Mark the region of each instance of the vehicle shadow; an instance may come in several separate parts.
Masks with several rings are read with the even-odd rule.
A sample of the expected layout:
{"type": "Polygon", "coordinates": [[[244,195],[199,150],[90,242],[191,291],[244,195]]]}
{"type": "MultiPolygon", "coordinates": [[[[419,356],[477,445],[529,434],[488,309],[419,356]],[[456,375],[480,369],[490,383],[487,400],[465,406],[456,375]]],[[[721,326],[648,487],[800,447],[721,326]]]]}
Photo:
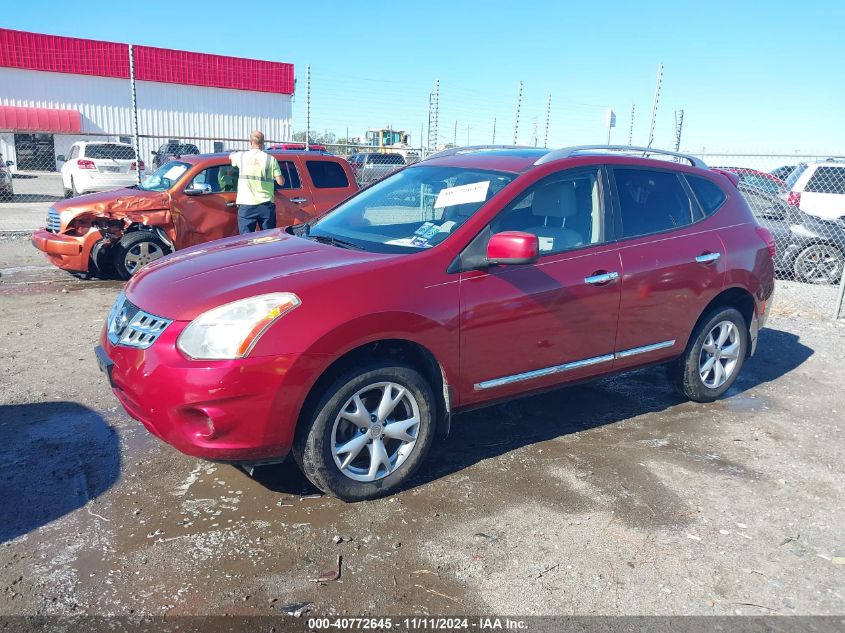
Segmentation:
{"type": "Polygon", "coordinates": [[[118,480],[121,466],[121,455],[118,435],[99,414],[77,403],[61,401],[18,405],[0,405],[0,543],[19,537],[51,522],[81,507],[107,490],[118,480]]]}
{"type": "MultiPolygon", "coordinates": [[[[462,470],[478,462],[501,455],[524,446],[615,423],[642,415],[662,412],[686,401],[675,392],[667,379],[665,366],[656,366],[559,389],[454,416],[450,436],[436,447],[437,458],[427,460],[408,487],[415,487],[462,470]]],[[[756,356],[747,360],[737,381],[722,399],[728,399],[788,374],[806,361],[815,352],[800,341],[797,335],[780,330],[764,329],[760,334],[756,356]]]]}
{"type": "MultiPolygon", "coordinates": [[[[655,366],[515,400],[454,416],[449,437],[438,441],[428,459],[405,488],[414,488],[460,471],[486,459],[497,457],[524,446],[615,423],[649,413],[659,413],[686,401],[671,388],[664,366],[655,366]]],[[[804,363],[815,352],[800,341],[794,333],[765,328],[760,334],[756,356],[747,360],[736,383],[723,398],[730,398],[786,375],[804,363]]],[[[271,491],[288,494],[308,495],[320,492],[300,472],[292,458],[282,464],[262,467],[255,471],[255,479],[271,491]]]]}

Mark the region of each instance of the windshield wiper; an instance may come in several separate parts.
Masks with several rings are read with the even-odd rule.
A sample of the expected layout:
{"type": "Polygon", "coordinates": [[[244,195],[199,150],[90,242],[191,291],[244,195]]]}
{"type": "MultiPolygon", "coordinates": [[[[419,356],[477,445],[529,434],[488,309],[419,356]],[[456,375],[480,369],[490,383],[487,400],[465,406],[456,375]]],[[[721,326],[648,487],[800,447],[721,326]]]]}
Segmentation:
{"type": "Polygon", "coordinates": [[[348,241],[333,237],[320,235],[313,235],[307,234],[302,236],[302,237],[323,243],[329,244],[335,246],[352,250],[365,250],[360,246],[348,241]]]}

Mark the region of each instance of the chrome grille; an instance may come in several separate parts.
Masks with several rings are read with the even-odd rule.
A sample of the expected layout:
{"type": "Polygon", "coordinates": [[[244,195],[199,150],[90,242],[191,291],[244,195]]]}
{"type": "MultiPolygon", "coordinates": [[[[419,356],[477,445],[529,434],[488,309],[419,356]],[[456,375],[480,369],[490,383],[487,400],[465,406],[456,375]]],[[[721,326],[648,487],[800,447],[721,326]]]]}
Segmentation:
{"type": "Polygon", "coordinates": [[[120,293],[112,308],[107,321],[107,331],[109,340],[114,344],[144,349],[148,348],[170,324],[172,321],[143,311],[126,299],[124,294],[120,293]]]}
{"type": "Polygon", "coordinates": [[[60,232],[61,228],[61,220],[60,215],[55,209],[51,207],[48,211],[46,222],[46,227],[48,231],[56,233],[60,232]]]}

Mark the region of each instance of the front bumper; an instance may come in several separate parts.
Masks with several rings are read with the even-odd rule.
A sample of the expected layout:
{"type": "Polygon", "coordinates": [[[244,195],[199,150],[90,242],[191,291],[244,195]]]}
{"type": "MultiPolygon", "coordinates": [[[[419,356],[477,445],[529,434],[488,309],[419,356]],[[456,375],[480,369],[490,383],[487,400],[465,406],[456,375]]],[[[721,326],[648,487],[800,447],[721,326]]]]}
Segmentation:
{"type": "Polygon", "coordinates": [[[96,242],[103,238],[98,230],[92,229],[83,236],[75,236],[49,232],[45,229],[39,229],[32,234],[31,239],[33,246],[44,253],[52,264],[62,269],[77,272],[88,272],[91,250],[96,242]]]}
{"type": "Polygon", "coordinates": [[[148,349],[140,349],[112,344],[104,332],[96,352],[99,366],[108,376],[113,392],[129,415],[139,421],[152,433],[185,454],[214,461],[251,462],[283,458],[289,452],[301,406],[321,364],[320,359],[309,355],[293,355],[239,359],[228,361],[195,361],[186,359],[175,347],[178,335],[187,323],[174,321],[148,349]]]}

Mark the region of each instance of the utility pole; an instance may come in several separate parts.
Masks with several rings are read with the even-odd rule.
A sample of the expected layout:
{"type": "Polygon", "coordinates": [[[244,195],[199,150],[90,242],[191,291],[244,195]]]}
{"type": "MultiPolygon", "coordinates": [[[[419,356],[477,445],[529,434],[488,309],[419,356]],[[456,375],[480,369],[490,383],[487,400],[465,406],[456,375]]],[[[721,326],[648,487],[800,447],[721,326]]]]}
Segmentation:
{"type": "Polygon", "coordinates": [[[631,146],[633,142],[633,132],[635,116],[635,104],[632,104],[631,113],[628,141],[628,145],[631,146]]]}
{"type": "Polygon", "coordinates": [[[439,98],[440,88],[438,79],[435,83],[435,90],[433,94],[430,109],[430,120],[428,145],[430,151],[437,151],[439,112],[439,98]]]}
{"type": "Polygon", "coordinates": [[[457,147],[457,132],[458,122],[456,119],[454,128],[453,145],[457,147]]]}
{"type": "Polygon", "coordinates": [[[493,123],[492,144],[495,145],[496,139],[496,132],[497,120],[495,116],[493,122],[493,123]]]}
{"type": "Polygon", "coordinates": [[[305,146],[307,152],[310,148],[310,103],[311,81],[311,75],[310,64],[306,66],[306,123],[305,146]]]}
{"type": "Polygon", "coordinates": [[[545,125],[544,142],[543,147],[548,147],[548,140],[550,121],[550,117],[551,103],[552,97],[549,93],[547,101],[546,116],[545,125]]]}
{"type": "Polygon", "coordinates": [[[139,143],[139,132],[135,76],[134,53],[134,47],[130,44],[128,48],[129,58],[130,80],[132,117],[132,123],[137,165],[136,173],[137,183],[140,184],[141,180],[141,155],[139,143]]]}
{"type": "Polygon", "coordinates": [[[532,134],[533,140],[533,146],[536,147],[538,146],[538,122],[536,117],[534,117],[533,124],[533,130],[532,134]]]}
{"type": "Polygon", "coordinates": [[[521,104],[523,88],[523,83],[520,79],[519,85],[517,102],[515,122],[514,133],[514,137],[513,144],[516,145],[517,143],[519,125],[521,104]]]}
{"type": "Polygon", "coordinates": [[[471,129],[470,125],[467,125],[467,146],[471,145],[470,144],[470,129],[471,129]]]}
{"type": "Polygon", "coordinates": [[[647,147],[651,147],[654,137],[654,131],[659,98],[663,72],[663,66],[660,62],[658,69],[655,91],[654,95],[653,106],[650,125],[647,147]]]}
{"type": "Polygon", "coordinates": [[[678,152],[680,147],[682,128],[683,124],[684,110],[675,110],[675,138],[674,151],[678,152]]]}

